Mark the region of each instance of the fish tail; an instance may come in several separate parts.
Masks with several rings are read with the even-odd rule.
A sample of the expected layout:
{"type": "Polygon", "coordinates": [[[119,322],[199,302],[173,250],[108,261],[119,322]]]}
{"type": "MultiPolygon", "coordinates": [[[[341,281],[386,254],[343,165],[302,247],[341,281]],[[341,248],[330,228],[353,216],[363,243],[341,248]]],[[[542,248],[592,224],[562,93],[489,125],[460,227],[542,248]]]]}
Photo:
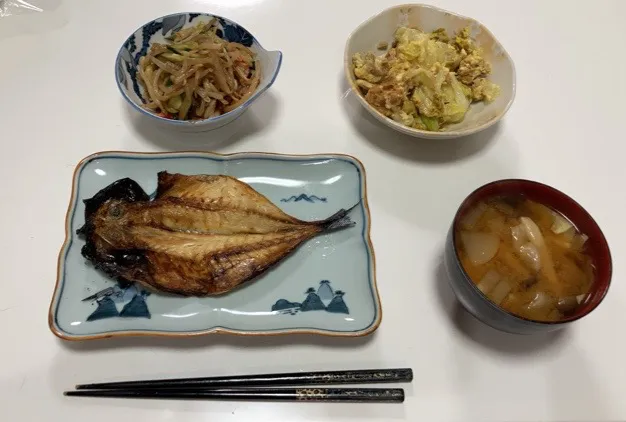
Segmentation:
{"type": "Polygon", "coordinates": [[[355,226],[356,224],[349,216],[350,212],[359,205],[361,201],[360,201],[348,209],[342,209],[326,219],[319,222],[319,224],[323,231],[332,231],[355,226]]]}

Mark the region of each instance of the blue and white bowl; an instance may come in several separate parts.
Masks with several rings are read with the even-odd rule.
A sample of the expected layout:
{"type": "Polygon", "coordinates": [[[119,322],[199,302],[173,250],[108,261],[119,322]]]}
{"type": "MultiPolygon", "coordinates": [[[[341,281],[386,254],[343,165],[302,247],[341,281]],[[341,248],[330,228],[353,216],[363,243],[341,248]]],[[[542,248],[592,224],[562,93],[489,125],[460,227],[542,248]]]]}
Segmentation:
{"type": "Polygon", "coordinates": [[[266,51],[253,35],[243,27],[234,22],[219,16],[203,13],[179,13],[158,18],[141,26],[124,42],[117,55],[115,70],[116,79],[118,87],[123,96],[133,108],[157,122],[175,128],[185,131],[208,131],[224,126],[238,117],[273,84],[280,70],[283,54],[279,51],[266,51]],[[207,22],[214,18],[217,20],[223,38],[228,41],[241,43],[256,53],[261,70],[261,79],[256,92],[244,103],[237,108],[225,114],[207,119],[188,121],[169,119],[154,114],[142,107],[145,102],[144,90],[138,80],[138,73],[137,68],[140,58],[146,54],[153,43],[166,43],[165,38],[180,30],[196,25],[200,22],[207,22]]]}

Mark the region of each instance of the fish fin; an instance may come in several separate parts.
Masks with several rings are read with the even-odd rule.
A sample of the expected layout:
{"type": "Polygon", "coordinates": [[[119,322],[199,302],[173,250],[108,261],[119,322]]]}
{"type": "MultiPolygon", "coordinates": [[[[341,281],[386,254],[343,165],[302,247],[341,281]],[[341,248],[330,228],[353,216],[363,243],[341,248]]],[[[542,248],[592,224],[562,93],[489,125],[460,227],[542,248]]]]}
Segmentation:
{"type": "Polygon", "coordinates": [[[318,222],[323,231],[332,231],[355,226],[356,224],[349,216],[350,212],[356,208],[361,202],[360,201],[348,209],[342,209],[326,219],[318,222]]]}
{"type": "Polygon", "coordinates": [[[131,279],[135,278],[141,273],[146,271],[147,262],[145,256],[145,251],[137,249],[116,250],[106,254],[98,254],[95,245],[91,242],[87,242],[81,249],[81,254],[84,258],[93,263],[95,269],[102,272],[108,276],[117,280],[122,286],[126,286],[132,283],[131,279]]]}
{"type": "Polygon", "coordinates": [[[357,224],[351,220],[349,216],[345,215],[341,217],[328,223],[323,227],[324,231],[332,231],[350,227],[353,227],[357,224]]]}

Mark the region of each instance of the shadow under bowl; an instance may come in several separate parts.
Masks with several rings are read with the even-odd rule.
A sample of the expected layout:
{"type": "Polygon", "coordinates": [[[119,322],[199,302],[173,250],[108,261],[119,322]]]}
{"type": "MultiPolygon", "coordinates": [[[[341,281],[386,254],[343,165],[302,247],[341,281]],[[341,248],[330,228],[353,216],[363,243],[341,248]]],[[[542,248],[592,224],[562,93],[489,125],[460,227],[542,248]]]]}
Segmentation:
{"type": "Polygon", "coordinates": [[[449,283],[459,302],[476,318],[486,324],[501,331],[516,334],[530,334],[557,330],[587,315],[601,303],[608,291],[612,274],[612,262],[609,247],[605,237],[597,223],[583,207],[567,195],[549,186],[533,181],[518,179],[507,179],[489,183],[472,192],[462,203],[456,213],[446,239],[444,261],[449,283]],[[463,216],[479,202],[495,196],[520,195],[554,209],[569,219],[580,232],[587,235],[586,250],[592,260],[595,270],[593,284],[584,302],[570,315],[558,321],[537,321],[518,316],[499,307],[480,291],[463,268],[456,246],[456,228],[463,216]]]}

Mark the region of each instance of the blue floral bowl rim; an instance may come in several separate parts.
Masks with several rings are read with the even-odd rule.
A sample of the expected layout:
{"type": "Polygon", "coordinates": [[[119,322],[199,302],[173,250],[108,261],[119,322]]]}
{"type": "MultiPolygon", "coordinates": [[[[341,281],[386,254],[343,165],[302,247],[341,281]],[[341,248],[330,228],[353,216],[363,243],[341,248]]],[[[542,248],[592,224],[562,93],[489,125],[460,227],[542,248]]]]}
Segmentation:
{"type": "Polygon", "coordinates": [[[115,79],[118,89],[127,102],[136,110],[143,114],[155,119],[172,124],[183,126],[188,125],[196,125],[211,122],[218,121],[246,108],[273,85],[281,69],[283,54],[280,50],[266,50],[254,35],[247,28],[232,20],[215,14],[203,12],[177,12],[155,18],[143,24],[134,30],[125,40],[119,48],[114,65],[114,71],[115,79]],[[121,56],[122,50],[134,34],[144,27],[160,19],[164,19],[172,16],[183,15],[188,15],[191,14],[196,14],[218,18],[236,25],[247,32],[263,51],[278,53],[278,64],[274,73],[269,83],[263,88],[259,89],[246,101],[238,107],[224,114],[206,119],[188,121],[163,118],[144,109],[131,100],[121,86],[118,77],[117,79],[118,66],[121,56]]]}
{"type": "Polygon", "coordinates": [[[171,338],[184,337],[196,337],[213,334],[261,337],[267,336],[304,335],[317,335],[325,337],[341,337],[346,338],[365,337],[375,332],[381,324],[383,315],[382,304],[376,276],[376,258],[371,235],[371,214],[367,192],[367,179],[365,167],[362,161],[352,155],[341,153],[326,153],[296,154],[250,151],[230,153],[222,153],[193,150],[186,150],[162,152],[129,151],[115,150],[105,150],[92,153],[79,161],[73,170],[71,191],[64,221],[65,229],[64,239],[57,257],[57,272],[55,285],[48,310],[48,327],[54,335],[63,340],[73,341],[94,340],[119,337],[167,337],[171,338]],[[358,165],[362,178],[362,194],[361,203],[366,222],[363,234],[363,239],[366,243],[371,263],[370,287],[375,309],[375,317],[369,326],[363,330],[350,332],[336,332],[319,329],[298,329],[288,328],[275,331],[255,331],[237,330],[221,327],[216,327],[200,331],[186,332],[163,332],[159,331],[151,332],[132,330],[110,333],[105,333],[80,336],[69,335],[59,328],[56,323],[56,314],[60,298],[59,294],[62,282],[62,271],[65,265],[65,257],[73,235],[71,227],[71,219],[77,200],[77,187],[79,173],[85,165],[94,160],[112,154],[151,157],[155,158],[193,155],[224,160],[231,160],[246,157],[256,156],[287,160],[310,159],[325,157],[351,160],[358,165]]]}

